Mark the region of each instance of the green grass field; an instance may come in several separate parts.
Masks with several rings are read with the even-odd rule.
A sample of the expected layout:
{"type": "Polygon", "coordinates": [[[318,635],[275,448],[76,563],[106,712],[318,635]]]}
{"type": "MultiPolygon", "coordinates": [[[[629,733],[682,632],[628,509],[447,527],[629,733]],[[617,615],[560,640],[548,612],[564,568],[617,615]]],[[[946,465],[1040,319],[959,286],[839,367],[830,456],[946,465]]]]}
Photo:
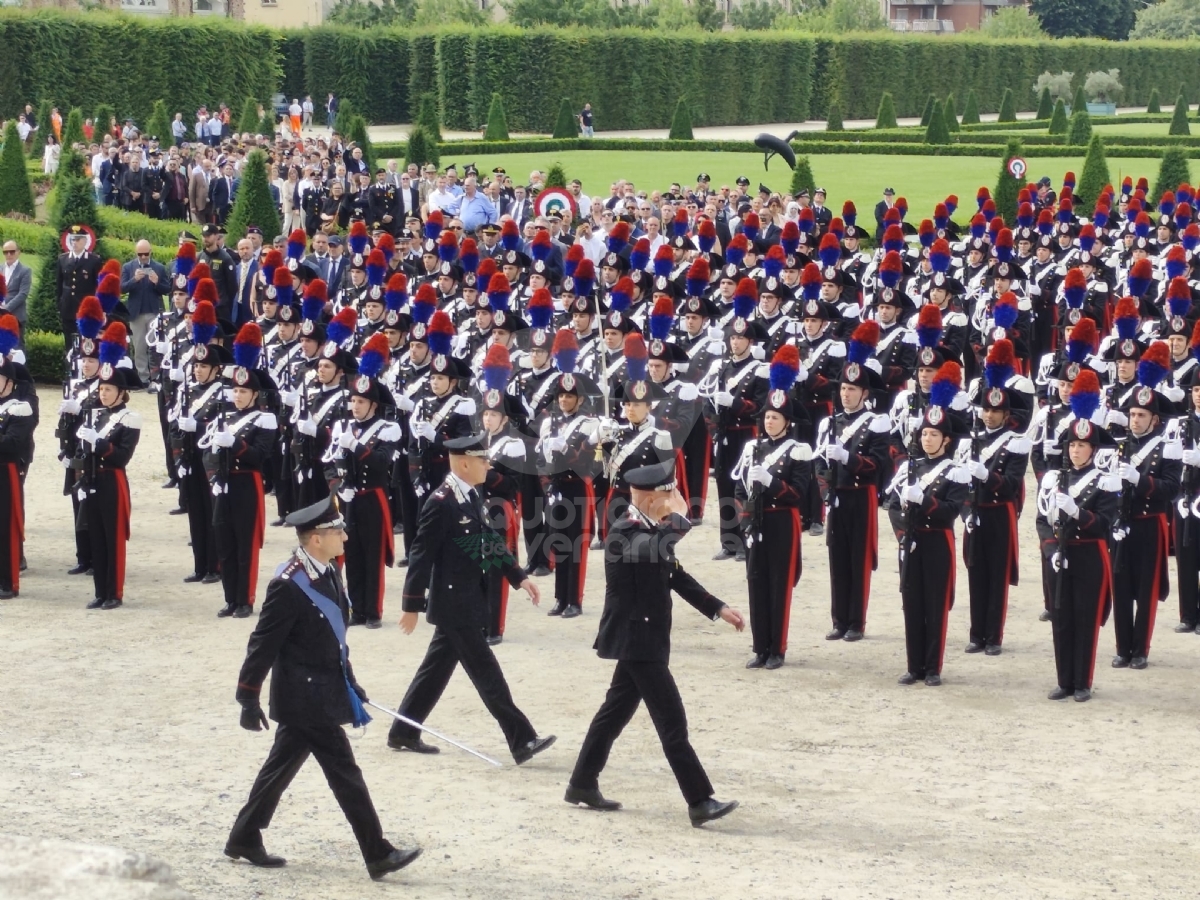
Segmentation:
{"type": "MultiPolygon", "coordinates": [[[[715,186],[732,185],[744,173],[755,187],[761,182],[774,190],[787,190],[792,173],[778,157],[772,159],[770,171],[764,172],[762,154],[691,152],[568,151],[564,152],[500,154],[454,158],[444,153],[441,164],[474,162],[483,173],[501,165],[516,179],[524,183],[532,169],[545,170],[556,161],[564,167],[568,179],[580,178],[585,194],[607,197],[610,184],[618,178],[632,179],[640,190],[665,190],[675,180],[688,187],[700,172],[709,173],[715,186]]],[[[923,157],[860,155],[819,155],[810,157],[815,180],[829,191],[829,204],[837,213],[845,199],[853,199],[866,223],[884,188],[890,186],[907,199],[913,221],[930,216],[935,205],[951,193],[959,195],[961,209],[974,208],[974,198],[980,185],[995,189],[1001,161],[996,157],[923,157]]],[[[1077,158],[1028,158],[1030,181],[1048,175],[1057,189],[1066,171],[1082,172],[1082,154],[1077,158]]],[[[1125,175],[1146,176],[1153,184],[1159,164],[1154,159],[1109,159],[1110,174],[1115,184],[1125,175]]]]}

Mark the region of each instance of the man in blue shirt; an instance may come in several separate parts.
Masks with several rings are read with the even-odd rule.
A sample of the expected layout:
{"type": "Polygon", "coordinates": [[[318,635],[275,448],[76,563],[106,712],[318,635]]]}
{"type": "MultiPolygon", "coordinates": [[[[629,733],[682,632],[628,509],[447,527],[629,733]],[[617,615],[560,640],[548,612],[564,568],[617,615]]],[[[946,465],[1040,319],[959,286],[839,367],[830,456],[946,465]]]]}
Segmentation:
{"type": "Polygon", "coordinates": [[[457,215],[462,221],[465,233],[474,234],[485,225],[498,222],[499,213],[496,207],[488,197],[477,190],[477,180],[475,176],[468,176],[463,185],[463,194],[458,203],[457,215]]]}

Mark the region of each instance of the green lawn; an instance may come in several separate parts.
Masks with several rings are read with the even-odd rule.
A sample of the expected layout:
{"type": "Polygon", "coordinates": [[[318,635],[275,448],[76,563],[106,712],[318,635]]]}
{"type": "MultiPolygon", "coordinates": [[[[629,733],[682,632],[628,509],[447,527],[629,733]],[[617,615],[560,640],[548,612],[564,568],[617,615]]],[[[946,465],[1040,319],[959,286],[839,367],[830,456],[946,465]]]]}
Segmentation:
{"type": "MultiPolygon", "coordinates": [[[[770,171],[764,172],[762,154],[687,152],[567,151],[563,152],[501,154],[456,158],[444,154],[441,164],[474,162],[483,173],[501,165],[517,180],[524,183],[532,169],[546,170],[554,161],[562,164],[568,178],[580,178],[585,193],[607,197],[610,184],[619,177],[632,179],[639,188],[665,190],[674,180],[689,187],[699,172],[709,173],[715,186],[732,185],[738,176],[745,174],[756,188],[760,182],[775,190],[787,190],[792,173],[778,157],[771,160],[770,171]]],[[[810,157],[815,179],[829,191],[829,205],[838,213],[845,198],[854,200],[866,225],[884,187],[890,186],[907,199],[915,221],[931,215],[934,205],[952,193],[959,195],[961,209],[973,208],[977,189],[984,184],[993,190],[999,177],[999,151],[995,157],[928,157],[860,155],[819,155],[810,157]]],[[[1048,175],[1057,189],[1066,170],[1081,174],[1083,154],[1076,158],[1028,158],[1030,181],[1048,175]]],[[[1109,159],[1110,174],[1116,184],[1124,175],[1145,176],[1153,183],[1157,173],[1158,161],[1150,159],[1109,159]]]]}

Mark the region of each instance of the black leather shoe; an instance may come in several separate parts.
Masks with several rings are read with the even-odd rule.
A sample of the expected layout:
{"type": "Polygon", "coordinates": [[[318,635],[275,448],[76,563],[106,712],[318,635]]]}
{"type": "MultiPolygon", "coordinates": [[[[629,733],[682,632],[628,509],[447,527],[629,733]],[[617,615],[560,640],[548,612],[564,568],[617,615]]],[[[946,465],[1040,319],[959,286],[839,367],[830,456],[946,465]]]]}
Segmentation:
{"type": "Polygon", "coordinates": [[[848,642],[856,642],[862,640],[864,636],[864,632],[852,629],[850,629],[845,632],[843,639],[848,642]]]}
{"type": "Polygon", "coordinates": [[[1060,701],[1068,699],[1073,693],[1061,687],[1056,687],[1053,691],[1048,694],[1048,699],[1054,701],[1060,701]]]}
{"type": "Polygon", "coordinates": [[[183,579],[183,583],[200,583],[204,577],[202,574],[194,572],[183,579]]]}
{"type": "Polygon", "coordinates": [[[1131,669],[1140,670],[1146,669],[1148,666],[1148,659],[1144,656],[1136,656],[1131,659],[1129,666],[1131,669]]]}
{"type": "Polygon", "coordinates": [[[717,561],[723,561],[736,558],[736,553],[725,548],[722,548],[719,552],[712,557],[712,560],[717,561]]]}
{"type": "Polygon", "coordinates": [[[250,605],[241,604],[243,605],[238,605],[232,617],[241,619],[251,617],[253,610],[250,605]]]}
{"type": "Polygon", "coordinates": [[[120,608],[123,604],[123,600],[120,598],[110,598],[103,603],[101,607],[102,610],[110,610],[120,608]]]}
{"type": "Polygon", "coordinates": [[[494,646],[498,645],[503,642],[503,637],[500,635],[490,635],[485,638],[486,643],[490,646],[494,646]]]}
{"type": "Polygon", "coordinates": [[[88,610],[93,610],[100,609],[103,605],[104,601],[99,598],[95,598],[84,607],[88,610]]]}
{"type": "Polygon", "coordinates": [[[28,567],[26,557],[22,554],[19,561],[19,571],[22,572],[26,571],[28,567]]]}
{"type": "Polygon", "coordinates": [[[382,623],[381,619],[370,619],[368,618],[365,624],[365,627],[372,630],[382,628],[382,623]]]}
{"type": "Polygon", "coordinates": [[[757,654],[745,664],[745,669],[757,669],[762,668],[765,666],[768,656],[767,654],[757,654]]]}
{"type": "Polygon", "coordinates": [[[714,798],[710,798],[688,807],[688,813],[693,827],[701,827],[707,822],[719,819],[730,813],[738,807],[738,801],[719,801],[714,798]]]}
{"type": "Polygon", "coordinates": [[[237,609],[237,604],[231,603],[227,603],[217,614],[217,618],[224,618],[233,616],[233,615],[237,609]]]}
{"type": "Polygon", "coordinates": [[[562,616],[567,607],[567,604],[560,602],[556,602],[554,606],[547,612],[547,616],[562,616]]]}
{"type": "Polygon", "coordinates": [[[368,873],[373,880],[378,880],[390,873],[401,870],[414,861],[421,853],[420,847],[410,849],[395,849],[388,856],[381,860],[367,864],[368,873]]]}
{"type": "Polygon", "coordinates": [[[556,736],[552,735],[535,738],[519,748],[513,753],[514,759],[517,765],[522,765],[530,760],[535,755],[549,748],[556,740],[556,736]]]}
{"type": "Polygon", "coordinates": [[[440,753],[440,748],[435,745],[429,744],[423,741],[420,736],[408,738],[395,738],[389,737],[387,741],[387,746],[391,749],[398,751],[407,751],[422,754],[436,754],[440,753]]]}
{"type": "Polygon", "coordinates": [[[740,562],[745,562],[747,558],[746,550],[738,550],[735,554],[735,561],[740,562]]]}
{"type": "Polygon", "coordinates": [[[815,537],[821,537],[824,533],[824,526],[820,523],[813,523],[808,529],[808,535],[815,537]]]}
{"type": "Polygon", "coordinates": [[[395,567],[399,568],[403,568],[409,566],[409,560],[406,555],[395,562],[395,567]]]}
{"type": "Polygon", "coordinates": [[[969,654],[976,654],[984,651],[984,645],[983,645],[972,640],[965,648],[965,652],[969,654]]]}
{"type": "Polygon", "coordinates": [[[285,525],[285,521],[284,517],[280,517],[275,519],[270,523],[272,527],[281,527],[285,525]]]}
{"type": "Polygon", "coordinates": [[[621,803],[604,798],[598,789],[589,790],[568,786],[564,796],[564,801],[572,805],[583,806],[596,811],[616,811],[622,808],[621,803]]]}
{"type": "Polygon", "coordinates": [[[1051,616],[1049,610],[1043,610],[1039,615],[1038,620],[1042,622],[1046,622],[1051,620],[1051,616]]]}
{"type": "Polygon", "coordinates": [[[764,667],[768,670],[776,670],[784,665],[784,655],[771,655],[767,660],[764,667]]]}
{"type": "Polygon", "coordinates": [[[245,859],[256,867],[271,868],[279,868],[286,865],[286,858],[270,854],[263,847],[246,847],[227,843],[224,849],[224,854],[231,859],[245,859]]]}
{"type": "Polygon", "coordinates": [[[1086,702],[1091,699],[1092,693],[1090,689],[1080,689],[1075,691],[1074,698],[1076,702],[1086,702]]]}
{"type": "Polygon", "coordinates": [[[175,479],[169,478],[161,485],[161,489],[172,489],[178,487],[178,483],[175,479]]]}
{"type": "Polygon", "coordinates": [[[847,631],[835,628],[825,634],[825,639],[830,641],[841,640],[846,636],[847,631]]]}
{"type": "Polygon", "coordinates": [[[1113,658],[1111,664],[1112,668],[1127,668],[1130,664],[1130,658],[1118,655],[1113,658]]]}
{"type": "Polygon", "coordinates": [[[562,612],[562,618],[567,619],[577,617],[582,614],[581,607],[574,604],[568,604],[562,612]]]}
{"type": "Polygon", "coordinates": [[[1002,646],[997,644],[988,644],[985,649],[985,655],[990,656],[997,656],[1002,654],[1002,646]]]}
{"type": "Polygon", "coordinates": [[[78,564],[67,571],[67,575],[83,575],[87,574],[91,571],[90,567],[84,564],[78,564]]]}
{"type": "Polygon", "coordinates": [[[348,624],[350,627],[365,625],[367,621],[366,617],[358,614],[351,614],[348,624]]]}
{"type": "Polygon", "coordinates": [[[174,516],[182,515],[186,514],[187,510],[182,507],[176,507],[171,509],[168,514],[174,516]]]}
{"type": "Polygon", "coordinates": [[[545,566],[539,566],[529,573],[530,576],[535,577],[545,577],[551,574],[551,570],[545,566]]]}
{"type": "Polygon", "coordinates": [[[207,573],[201,580],[201,584],[212,584],[220,582],[221,576],[217,573],[207,573]]]}
{"type": "Polygon", "coordinates": [[[1175,633],[1183,633],[1194,632],[1196,626],[1192,623],[1184,621],[1178,624],[1174,629],[1175,633]]]}
{"type": "Polygon", "coordinates": [[[925,685],[930,687],[941,686],[942,682],[941,676],[938,674],[928,674],[924,680],[925,685]]]}
{"type": "Polygon", "coordinates": [[[693,517],[689,519],[689,524],[693,527],[699,527],[703,523],[703,519],[699,517],[693,517]]]}
{"type": "Polygon", "coordinates": [[[7,600],[16,598],[19,594],[19,592],[7,589],[0,588],[0,600],[7,600]]]}
{"type": "Polygon", "coordinates": [[[921,678],[911,672],[907,672],[898,679],[897,683],[901,685],[908,686],[916,684],[921,678]]]}

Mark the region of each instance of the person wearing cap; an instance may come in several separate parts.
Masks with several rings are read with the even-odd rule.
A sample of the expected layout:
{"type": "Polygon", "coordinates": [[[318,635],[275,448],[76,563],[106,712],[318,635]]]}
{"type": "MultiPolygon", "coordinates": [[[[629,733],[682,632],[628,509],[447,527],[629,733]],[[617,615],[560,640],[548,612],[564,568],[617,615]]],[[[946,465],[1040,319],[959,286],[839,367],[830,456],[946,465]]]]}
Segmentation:
{"type": "Polygon", "coordinates": [[[386,169],[378,166],[375,171],[375,179],[366,192],[367,207],[366,216],[369,221],[380,223],[385,231],[394,234],[403,212],[403,205],[398,186],[390,180],[386,169]]]}
{"type": "Polygon", "coordinates": [[[268,361],[267,370],[275,388],[273,402],[277,417],[277,437],[270,466],[275,492],[277,517],[271,524],[276,527],[282,526],[287,516],[296,509],[291,449],[295,438],[293,417],[304,382],[305,371],[303,343],[300,339],[301,312],[298,307],[288,304],[279,306],[276,315],[277,323],[274,330],[277,340],[265,347],[268,361]]]}
{"type": "Polygon", "coordinates": [[[1012,390],[1006,385],[1012,369],[1012,347],[1003,341],[995,343],[985,366],[985,383],[978,401],[976,424],[971,434],[969,460],[964,464],[972,478],[969,504],[965,512],[964,556],[967,562],[970,605],[969,641],[966,653],[1001,654],[1010,588],[1017,583],[1020,549],[1017,526],[1032,443],[1013,414],[1012,390]]]}
{"type": "Polygon", "coordinates": [[[197,255],[197,262],[205,262],[210,270],[210,276],[216,285],[218,298],[216,305],[218,315],[230,321],[234,320],[233,306],[237,298],[238,291],[237,264],[232,254],[222,243],[225,232],[223,226],[215,224],[206,224],[201,231],[203,248],[197,255]]]}
{"type": "MultiPolygon", "coordinates": [[[[58,411],[59,419],[55,434],[59,441],[58,459],[64,468],[63,494],[71,498],[76,550],[76,565],[66,571],[68,575],[85,575],[91,572],[91,546],[84,519],[79,516],[80,499],[76,486],[84,471],[77,466],[72,467],[71,462],[82,452],[77,433],[99,404],[97,397],[99,361],[99,331],[102,321],[99,316],[90,322],[85,314],[80,317],[80,337],[77,344],[76,354],[58,411]]],[[[90,304],[81,304],[81,312],[85,312],[90,304]]]]}
{"type": "Polygon", "coordinates": [[[803,415],[803,406],[793,399],[791,392],[800,368],[799,356],[794,346],[786,345],[776,352],[770,365],[770,388],[762,418],[762,430],[758,437],[746,443],[734,474],[737,478],[736,496],[747,547],[747,576],[754,655],[745,667],[777,669],[783,665],[786,652],[792,593],[801,573],[801,506],[805,501],[812,472],[811,446],[793,438],[793,425],[798,413],[803,415]]]}
{"type": "Polygon", "coordinates": [[[928,686],[940,686],[944,659],[946,622],[954,601],[955,554],[954,549],[954,525],[968,498],[969,472],[955,464],[953,449],[957,435],[949,407],[957,392],[961,372],[957,363],[945,363],[935,377],[919,431],[921,455],[912,455],[900,465],[887,491],[890,524],[899,541],[901,562],[900,585],[904,612],[907,666],[898,683],[908,686],[922,680],[928,686]]]}
{"type": "Polygon", "coordinates": [[[414,409],[409,415],[409,443],[407,449],[409,474],[414,488],[418,512],[431,494],[445,478],[450,466],[446,445],[447,441],[471,434],[471,421],[476,412],[476,402],[459,391],[459,385],[471,377],[471,371],[462,360],[439,354],[430,359],[427,385],[414,400],[414,409]]]}
{"type": "Polygon", "coordinates": [[[98,255],[89,249],[91,234],[81,225],[72,225],[65,233],[68,250],[59,255],[55,269],[55,282],[54,295],[57,301],[61,327],[68,345],[76,331],[76,312],[84,297],[96,294],[102,261],[98,255]]]}
{"type": "Polygon", "coordinates": [[[180,390],[175,410],[173,444],[177,454],[176,464],[182,490],[185,495],[193,560],[193,572],[183,579],[185,583],[211,584],[220,581],[218,554],[213,522],[213,496],[204,464],[200,438],[221,412],[224,402],[224,384],[220,377],[223,367],[233,362],[229,351],[217,344],[197,340],[198,326],[193,324],[194,343],[189,379],[180,390]]]}
{"type": "Polygon", "coordinates": [[[608,761],[613,745],[644,700],[687,806],[691,823],[697,827],[733,812],[738,802],[715,800],[713,786],[689,741],[683,701],[669,667],[672,608],[671,592],[675,592],[707,618],[725,621],[741,632],[745,624],[742,615],[710,593],[685,571],[676,556],[676,545],[690,530],[687,505],[676,486],[673,458],[629,471],[632,502],[605,540],[605,603],[595,645],[599,658],[617,661],[606,697],[591,722],[564,795],[565,802],[601,811],[618,811],[622,805],[601,795],[598,780],[608,761]]]}
{"type": "Polygon", "coordinates": [[[265,501],[264,476],[271,466],[278,440],[276,416],[260,407],[262,392],[273,387],[265,371],[257,368],[261,349],[261,331],[251,322],[240,331],[234,344],[234,364],[230,376],[231,408],[224,408],[209,424],[205,434],[198,442],[203,452],[204,470],[211,475],[215,495],[214,532],[225,603],[217,617],[247,618],[252,614],[258,577],[258,559],[265,535],[265,501]]]}
{"type": "MultiPolygon", "coordinates": [[[[553,745],[554,735],[540,736],[514,702],[501,668],[485,638],[488,617],[486,600],[487,572],[497,566],[512,586],[524,590],[535,607],[540,601],[540,591],[506,548],[502,537],[490,527],[479,488],[484,484],[490,464],[485,433],[468,434],[445,442],[450,469],[425,501],[411,551],[403,592],[403,613],[399,627],[406,634],[413,634],[421,611],[435,628],[429,647],[397,712],[420,724],[431,714],[460,662],[491,715],[499,722],[517,766],[553,745]]],[[[437,748],[422,741],[418,730],[397,720],[390,729],[387,742],[392,749],[421,753],[437,753],[437,748]]]]}
{"type": "Polygon", "coordinates": [[[895,193],[894,189],[890,187],[886,187],[883,192],[882,198],[875,206],[874,213],[877,226],[875,237],[876,245],[881,244],[885,227],[884,222],[886,214],[895,204],[895,193]]]}
{"type": "Polygon", "coordinates": [[[1095,453],[1099,447],[1112,447],[1111,437],[1092,418],[1100,404],[1099,385],[1094,373],[1084,370],[1075,382],[1070,399],[1073,414],[1062,437],[1065,445],[1061,468],[1048,471],[1041,481],[1037,499],[1037,533],[1053,576],[1053,597],[1051,615],[1057,684],[1048,699],[1087,701],[1091,696],[1099,632],[1111,610],[1112,572],[1108,545],[1113,525],[1117,518],[1121,478],[1104,475],[1095,465],[1095,453]]]}
{"type": "Polygon", "coordinates": [[[277,722],[275,741],[231,829],[223,853],[232,859],[245,859],[256,867],[279,868],[287,861],[264,850],[261,831],[269,826],[281,798],[307,758],[314,755],[355,835],[370,876],[375,880],[409,865],[421,852],[419,848],[397,850],[386,838],[343,725],[353,724],[357,728],[371,721],[363,706],[369,696],[355,678],[346,641],[349,604],[336,561],[343,551],[345,522],[334,498],[327,497],[290,515],[286,523],[296,529],[299,544],[269,582],[260,618],[248,642],[246,658],[239,673],[236,698],[242,709],[240,727],[253,732],[269,727],[260,702],[261,686],[271,671],[270,717],[277,722]]]}
{"type": "Polygon", "coordinates": [[[1113,569],[1113,614],[1117,651],[1112,663],[1114,668],[1146,669],[1158,604],[1169,594],[1168,556],[1170,547],[1169,526],[1173,505],[1179,494],[1182,474],[1182,447],[1178,440],[1167,438],[1164,416],[1170,414],[1170,405],[1156,388],[1165,374],[1166,347],[1160,342],[1153,343],[1139,363],[1138,383],[1124,411],[1129,421],[1126,435],[1120,442],[1118,471],[1123,486],[1120,518],[1113,538],[1117,541],[1113,569]]]}
{"type": "Polygon", "coordinates": [[[903,292],[884,288],[875,292],[873,299],[873,314],[880,327],[880,337],[875,354],[883,370],[883,378],[886,388],[886,406],[890,409],[915,370],[917,361],[917,347],[914,343],[916,336],[913,330],[905,325],[904,317],[913,310],[911,299],[903,292]]]}
{"type": "Polygon", "coordinates": [[[1179,434],[1182,448],[1181,459],[1183,470],[1180,495],[1175,507],[1173,529],[1176,563],[1176,578],[1179,606],[1179,624],[1174,628],[1177,633],[1193,632],[1200,623],[1200,531],[1195,520],[1200,484],[1196,471],[1200,464],[1200,366],[1192,368],[1178,384],[1187,390],[1186,409],[1173,425],[1179,434]]]}
{"type": "Polygon", "coordinates": [[[179,357],[187,349],[189,329],[187,306],[188,298],[186,287],[171,286],[169,308],[158,315],[146,333],[150,381],[148,389],[155,394],[168,478],[162,487],[168,489],[177,486],[177,479],[171,453],[169,412],[174,406],[179,384],[170,377],[171,370],[179,368],[179,357]]]}
{"type": "MultiPolygon", "coordinates": [[[[818,433],[823,423],[833,415],[839,374],[847,352],[847,343],[838,337],[832,323],[837,316],[837,311],[816,297],[808,295],[797,305],[801,328],[794,340],[805,368],[793,389],[803,405],[813,434],[818,433]]],[[[821,536],[824,532],[825,509],[819,486],[815,479],[809,482],[807,501],[801,506],[804,530],[813,536],[821,536]]]]}
{"type": "MultiPolygon", "coordinates": [[[[141,435],[142,417],[128,408],[129,390],[142,387],[127,353],[127,331],[122,323],[111,323],[100,336],[98,380],[95,405],[89,413],[86,423],[75,431],[80,451],[72,462],[81,472],[75,487],[81,502],[80,514],[87,524],[95,596],[86,608],[109,610],[122,606],[126,563],[126,546],[130,529],[130,492],[125,470],[135,451],[141,435]]],[[[0,420],[21,419],[22,413],[4,402],[12,376],[5,372],[6,363],[0,366],[0,420]]],[[[0,569],[0,598],[7,583],[0,569]]],[[[10,589],[16,594],[16,582],[10,589]]]]}

